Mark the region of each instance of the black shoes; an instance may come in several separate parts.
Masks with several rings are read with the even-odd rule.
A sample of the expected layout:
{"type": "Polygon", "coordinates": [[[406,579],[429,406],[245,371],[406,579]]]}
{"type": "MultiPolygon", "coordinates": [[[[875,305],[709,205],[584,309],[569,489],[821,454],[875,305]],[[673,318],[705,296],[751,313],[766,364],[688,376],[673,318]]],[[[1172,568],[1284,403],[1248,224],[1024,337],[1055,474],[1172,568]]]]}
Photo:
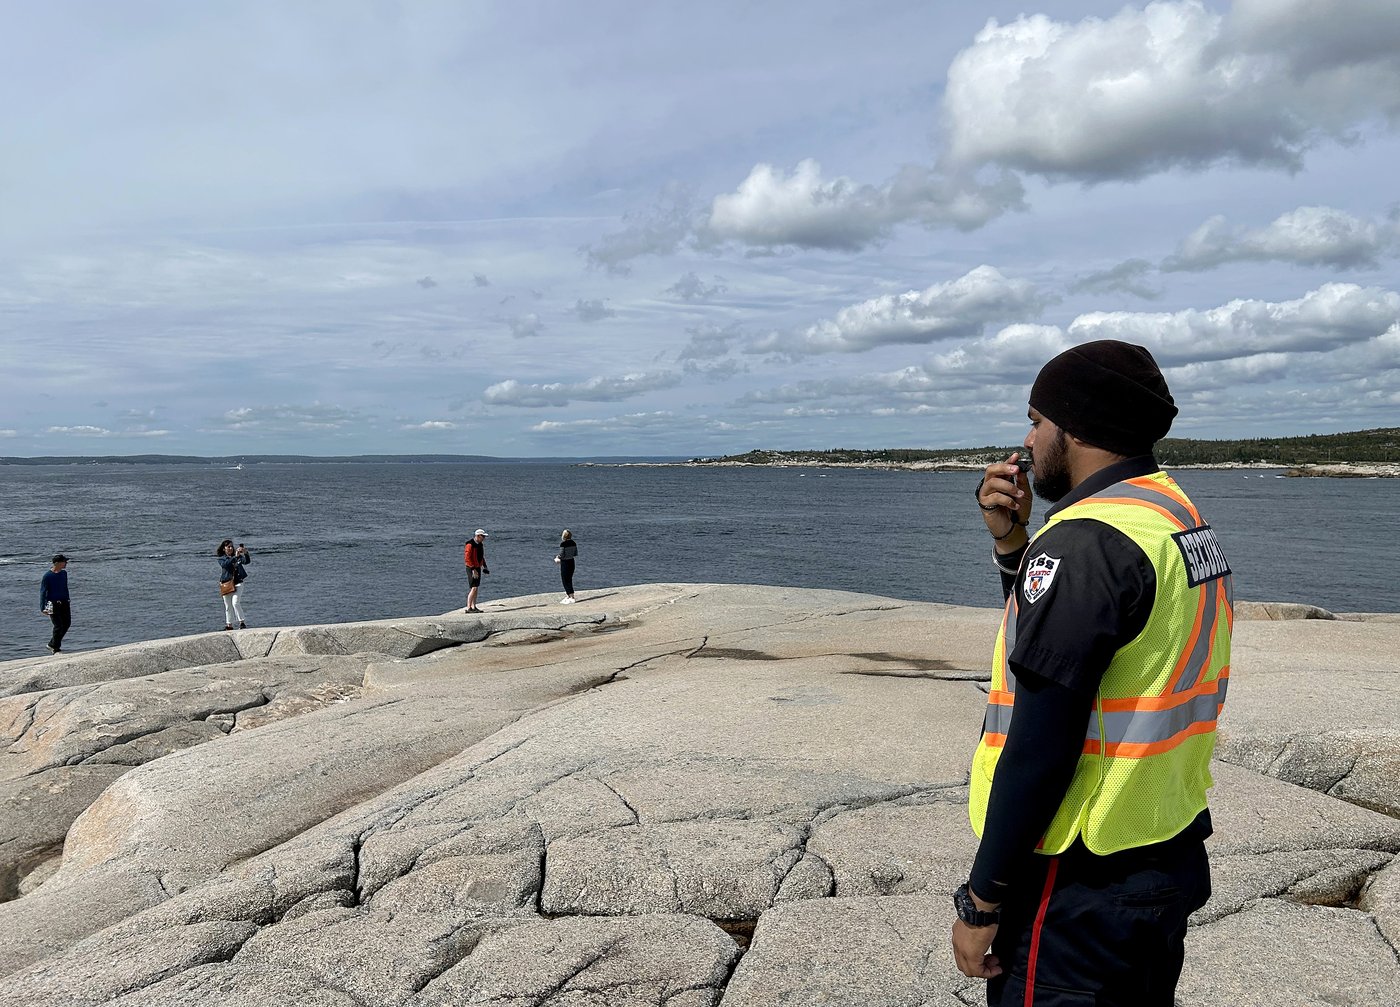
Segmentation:
{"type": "Polygon", "coordinates": [[[231,624],[226,624],[224,628],[225,631],[231,631],[233,628],[231,624]]]}
{"type": "Polygon", "coordinates": [[[246,629],[247,627],[245,622],[241,621],[240,620],[238,628],[241,629],[246,629]]]}

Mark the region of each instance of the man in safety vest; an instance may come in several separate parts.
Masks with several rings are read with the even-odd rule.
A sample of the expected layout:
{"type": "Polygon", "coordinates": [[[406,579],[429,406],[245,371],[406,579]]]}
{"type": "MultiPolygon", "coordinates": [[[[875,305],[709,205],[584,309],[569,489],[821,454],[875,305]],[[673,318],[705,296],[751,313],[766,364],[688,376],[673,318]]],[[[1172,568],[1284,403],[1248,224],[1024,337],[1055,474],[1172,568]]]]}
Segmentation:
{"type": "Polygon", "coordinates": [[[990,1005],[1085,1004],[1170,1007],[1183,963],[1187,917],[1210,896],[1205,840],[1212,830],[1206,796],[1216,725],[1228,684],[1232,611],[1231,571],[1214,533],[1181,488],[1159,468],[1151,452],[1178,412],[1158,365],[1144,347],[1108,340],[1075,346],[1046,363],[1032,386],[1025,450],[987,467],[976,491],[1008,602],[994,651],[989,704],[970,776],[970,815],[980,843],[969,881],[958,890],[952,942],[957,965],[968,976],[987,978],[990,1005]],[[1053,503],[1039,532],[1027,536],[1032,498],[1022,459],[1031,460],[1034,493],[1053,503]]]}

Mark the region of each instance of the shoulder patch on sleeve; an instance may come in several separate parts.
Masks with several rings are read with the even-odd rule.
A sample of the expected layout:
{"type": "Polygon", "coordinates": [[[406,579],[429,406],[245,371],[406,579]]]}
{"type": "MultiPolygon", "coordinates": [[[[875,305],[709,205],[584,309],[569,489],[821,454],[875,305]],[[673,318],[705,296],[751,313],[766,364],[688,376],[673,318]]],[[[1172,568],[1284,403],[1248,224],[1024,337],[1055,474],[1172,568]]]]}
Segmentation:
{"type": "Polygon", "coordinates": [[[1022,586],[1023,595],[1028,603],[1033,604],[1046,594],[1050,589],[1063,558],[1051,557],[1045,553],[1040,553],[1028,562],[1022,586]]]}
{"type": "Polygon", "coordinates": [[[1213,530],[1208,524],[1199,527],[1171,535],[1181,553],[1186,569],[1189,587],[1194,588],[1209,580],[1221,578],[1232,573],[1213,530]]]}

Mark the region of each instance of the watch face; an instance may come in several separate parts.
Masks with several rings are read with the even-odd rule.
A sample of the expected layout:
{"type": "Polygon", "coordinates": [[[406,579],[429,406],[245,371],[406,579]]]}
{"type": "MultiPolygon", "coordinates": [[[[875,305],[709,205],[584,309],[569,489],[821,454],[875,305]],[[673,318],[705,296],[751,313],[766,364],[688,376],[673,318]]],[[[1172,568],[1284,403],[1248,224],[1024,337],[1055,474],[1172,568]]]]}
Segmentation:
{"type": "Polygon", "coordinates": [[[972,899],[969,890],[968,885],[964,884],[954,892],[954,903],[957,914],[961,920],[971,926],[979,927],[992,925],[999,922],[999,911],[984,912],[978,909],[972,899]]]}

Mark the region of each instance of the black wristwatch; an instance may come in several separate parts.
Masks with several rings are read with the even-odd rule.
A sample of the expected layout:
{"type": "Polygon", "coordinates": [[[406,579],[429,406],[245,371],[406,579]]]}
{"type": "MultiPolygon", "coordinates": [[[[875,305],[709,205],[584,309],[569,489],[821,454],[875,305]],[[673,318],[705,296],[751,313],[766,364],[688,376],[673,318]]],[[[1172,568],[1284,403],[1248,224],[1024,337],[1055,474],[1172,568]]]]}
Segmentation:
{"type": "Polygon", "coordinates": [[[968,883],[964,883],[955,892],[953,896],[953,903],[957,914],[960,920],[971,927],[985,927],[999,924],[1000,918],[1000,909],[989,911],[983,911],[978,909],[971,896],[968,883]]]}

